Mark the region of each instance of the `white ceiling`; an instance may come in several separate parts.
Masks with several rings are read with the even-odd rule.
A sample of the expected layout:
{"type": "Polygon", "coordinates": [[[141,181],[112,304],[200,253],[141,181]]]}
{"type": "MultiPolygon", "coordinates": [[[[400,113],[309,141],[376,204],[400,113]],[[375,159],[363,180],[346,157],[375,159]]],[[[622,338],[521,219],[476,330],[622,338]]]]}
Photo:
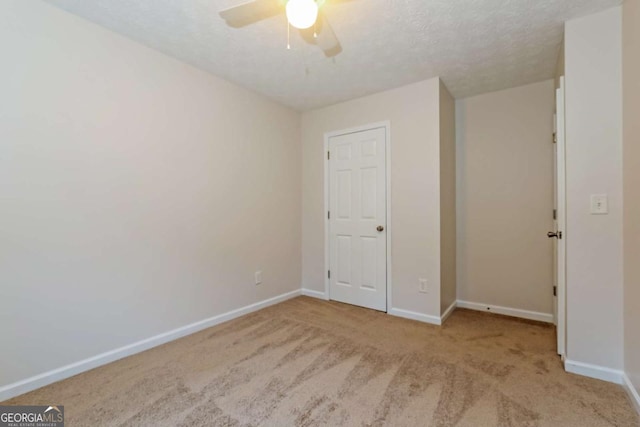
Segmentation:
{"type": "Polygon", "coordinates": [[[440,76],[456,99],[552,78],[562,38],[564,21],[621,4],[623,0],[352,0],[327,0],[324,11],[343,47],[343,52],[334,58],[326,58],[318,47],[306,43],[292,30],[292,50],[286,50],[287,25],[284,14],[241,29],[228,28],[218,14],[219,10],[242,3],[247,0],[46,0],[52,4],[169,55],[260,93],[274,100],[298,110],[308,110],[434,77],[440,76]]]}

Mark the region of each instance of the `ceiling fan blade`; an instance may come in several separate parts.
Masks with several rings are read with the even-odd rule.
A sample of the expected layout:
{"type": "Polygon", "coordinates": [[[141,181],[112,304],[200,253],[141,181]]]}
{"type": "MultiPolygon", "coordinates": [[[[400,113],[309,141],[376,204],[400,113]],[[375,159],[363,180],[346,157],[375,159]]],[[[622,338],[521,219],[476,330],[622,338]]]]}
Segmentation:
{"type": "Polygon", "coordinates": [[[311,44],[316,44],[322,49],[326,57],[333,57],[342,52],[342,48],[336,36],[327,19],[322,12],[320,12],[315,26],[305,30],[301,30],[300,32],[304,40],[311,44]],[[314,31],[318,35],[314,38],[314,31]]]}
{"type": "Polygon", "coordinates": [[[354,1],[355,0],[319,0],[317,1],[322,2],[322,5],[327,4],[335,5],[338,4],[346,3],[354,1]]]}
{"type": "Polygon", "coordinates": [[[229,26],[237,28],[246,26],[264,19],[269,18],[283,12],[283,10],[281,2],[276,0],[254,0],[242,4],[219,12],[220,16],[226,21],[229,26]]]}
{"type": "Polygon", "coordinates": [[[338,39],[327,19],[323,14],[321,18],[322,25],[320,31],[317,35],[317,42],[318,46],[322,49],[327,57],[332,57],[342,52],[342,48],[338,39]]]}
{"type": "Polygon", "coordinates": [[[317,2],[319,9],[328,4],[331,5],[338,5],[351,2],[356,0],[316,0],[316,4],[317,2]]]}

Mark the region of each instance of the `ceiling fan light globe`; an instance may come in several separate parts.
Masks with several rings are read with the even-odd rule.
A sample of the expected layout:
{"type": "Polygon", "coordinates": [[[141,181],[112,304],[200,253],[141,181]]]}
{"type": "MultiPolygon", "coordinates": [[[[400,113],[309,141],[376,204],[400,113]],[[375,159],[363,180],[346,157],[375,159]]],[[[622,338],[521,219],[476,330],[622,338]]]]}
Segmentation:
{"type": "Polygon", "coordinates": [[[299,29],[304,29],[309,28],[316,22],[318,14],[318,6],[315,0],[288,0],[286,7],[286,13],[289,23],[293,26],[299,29]]]}

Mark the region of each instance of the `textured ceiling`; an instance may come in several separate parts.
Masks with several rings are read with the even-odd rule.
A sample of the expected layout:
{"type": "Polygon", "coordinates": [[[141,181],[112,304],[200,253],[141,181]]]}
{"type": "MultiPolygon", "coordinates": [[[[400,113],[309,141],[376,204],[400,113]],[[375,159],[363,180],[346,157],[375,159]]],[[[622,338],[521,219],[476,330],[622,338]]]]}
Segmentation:
{"type": "Polygon", "coordinates": [[[622,0],[335,0],[327,0],[324,11],[343,47],[343,52],[334,58],[326,58],[318,47],[305,43],[296,31],[292,31],[292,50],[286,50],[287,24],[283,14],[240,29],[229,28],[218,15],[218,11],[242,3],[247,0],[47,0],[52,4],[169,55],[260,93],[278,102],[299,110],[309,110],[433,77],[440,76],[455,97],[459,98],[534,82],[553,77],[565,21],[621,4],[622,0]]]}

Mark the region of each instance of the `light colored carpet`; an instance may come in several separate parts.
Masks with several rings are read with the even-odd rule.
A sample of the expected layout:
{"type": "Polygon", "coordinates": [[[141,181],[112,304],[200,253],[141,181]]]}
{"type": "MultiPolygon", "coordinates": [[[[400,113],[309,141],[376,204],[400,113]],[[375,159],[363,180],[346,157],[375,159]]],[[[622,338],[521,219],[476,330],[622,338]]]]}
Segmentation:
{"type": "Polygon", "coordinates": [[[352,306],[300,297],[91,371],[13,399],[7,404],[64,404],[67,425],[196,426],[382,426],[639,426],[640,422],[621,386],[565,373],[554,351],[554,330],[548,325],[457,309],[443,327],[432,326],[352,306]]]}

